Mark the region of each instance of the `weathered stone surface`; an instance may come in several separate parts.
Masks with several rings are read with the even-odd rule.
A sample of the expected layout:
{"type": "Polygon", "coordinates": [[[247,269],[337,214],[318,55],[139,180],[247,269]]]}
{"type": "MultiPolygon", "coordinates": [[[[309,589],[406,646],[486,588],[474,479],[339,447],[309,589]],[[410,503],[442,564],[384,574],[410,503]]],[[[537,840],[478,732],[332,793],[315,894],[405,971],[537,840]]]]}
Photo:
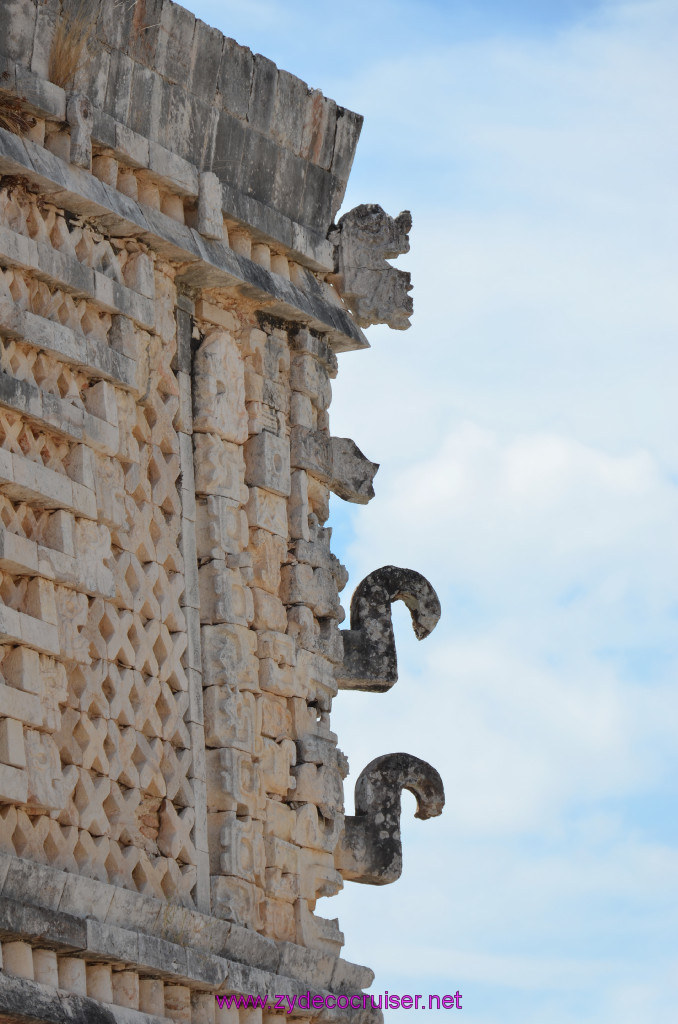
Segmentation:
{"type": "Polygon", "coordinates": [[[344,662],[337,672],[338,686],[344,689],[359,689],[381,692],[389,689],[398,679],[396,649],[391,614],[391,603],[401,599],[411,612],[413,629],[418,640],[425,639],[435,627],[440,617],[440,604],[436,593],[429,582],[417,572],[392,566],[386,566],[371,573],[358,585],[351,599],[350,629],[342,631],[344,650],[344,662]]]}
{"type": "Polygon", "coordinates": [[[361,773],[356,782],[355,793],[355,815],[345,817],[345,834],[341,837],[335,856],[336,867],[345,879],[367,884],[382,885],[395,881],[402,873],[402,849],[400,835],[400,806],[402,789],[406,789],[413,793],[417,801],[416,817],[424,819],[441,814],[444,804],[444,793],[442,781],[437,771],[424,761],[407,754],[397,753],[375,758],[361,773]]]}
{"type": "Polygon", "coordinates": [[[374,496],[373,480],[379,467],[378,464],[370,462],[351,439],[332,437],[330,439],[332,462],[332,477],[331,488],[337,495],[345,500],[366,505],[374,496]]]}
{"type": "Polygon", "coordinates": [[[336,282],[342,295],[354,314],[357,323],[364,327],[383,322],[396,329],[407,329],[413,309],[410,274],[393,267],[386,261],[409,251],[409,232],[412,224],[410,212],[404,211],[395,219],[386,214],[380,206],[373,204],[362,204],[343,216],[331,235],[336,247],[336,282]]]}

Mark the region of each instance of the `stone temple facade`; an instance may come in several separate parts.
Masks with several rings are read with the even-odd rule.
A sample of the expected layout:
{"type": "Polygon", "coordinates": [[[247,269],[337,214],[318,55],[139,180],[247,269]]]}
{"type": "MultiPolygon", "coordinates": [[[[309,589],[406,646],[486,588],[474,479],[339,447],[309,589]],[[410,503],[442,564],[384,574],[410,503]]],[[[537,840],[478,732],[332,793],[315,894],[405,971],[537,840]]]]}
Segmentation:
{"type": "Polygon", "coordinates": [[[371,500],[376,467],[350,439],[331,436],[327,414],[340,353],[368,347],[362,328],[378,322],[406,329],[412,309],[409,277],[386,262],[408,248],[409,213],[391,219],[379,206],[359,206],[336,223],[362,119],[166,0],[3,0],[0,10],[0,971],[0,1021],[84,1024],[261,1024],[275,1009],[219,1007],[214,993],[334,995],[323,1009],[297,1009],[279,1020],[377,1021],[380,1013],[348,997],[370,987],[373,973],[342,959],[339,923],[317,911],[348,881],[383,885],[401,874],[400,797],[403,787],[416,794],[419,818],[441,813],[444,790],[435,769],[406,753],[384,754],[357,778],[354,815],[344,815],[343,781],[349,769],[329,723],[332,703],[342,689],[387,690],[398,678],[390,604],[404,600],[419,638],[433,630],[441,612],[433,587],[414,570],[378,566],[353,592],[347,629],[339,597],[348,573],[329,548],[328,494],[361,504],[371,500]]]}

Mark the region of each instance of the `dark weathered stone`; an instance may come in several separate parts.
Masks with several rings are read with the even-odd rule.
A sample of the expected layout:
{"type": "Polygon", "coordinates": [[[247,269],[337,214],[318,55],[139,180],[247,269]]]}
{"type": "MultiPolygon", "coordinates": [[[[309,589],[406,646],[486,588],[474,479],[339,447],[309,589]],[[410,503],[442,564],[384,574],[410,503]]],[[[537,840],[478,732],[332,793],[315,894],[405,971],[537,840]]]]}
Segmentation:
{"type": "Polygon", "coordinates": [[[366,884],[381,885],[390,883],[398,879],[402,871],[402,849],[400,831],[401,795],[403,788],[412,792],[418,802],[415,817],[422,819],[440,815],[445,801],[443,784],[438,772],[426,762],[406,753],[394,753],[376,758],[368,764],[356,781],[355,794],[355,815],[346,817],[344,834],[339,843],[335,857],[337,868],[345,879],[366,884]]]}
{"type": "Polygon", "coordinates": [[[62,952],[84,950],[87,945],[87,933],[85,921],[65,913],[41,907],[33,906],[12,899],[1,897],[0,902],[0,940],[11,941],[19,938],[45,947],[58,949],[62,952]]]}
{"type": "Polygon", "coordinates": [[[280,148],[269,137],[250,130],[246,135],[240,183],[241,187],[262,203],[270,203],[272,199],[280,148]]]}
{"type": "Polygon", "coordinates": [[[275,109],[277,80],[277,69],[274,63],[260,54],[254,54],[254,62],[252,84],[247,114],[247,121],[261,133],[270,133],[273,114],[275,109]]]}
{"type": "Polygon", "coordinates": [[[371,573],[358,585],[351,599],[350,614],[350,629],[342,631],[344,646],[344,663],[337,671],[337,682],[340,689],[357,689],[375,692],[385,692],[396,682],[398,677],[396,648],[390,607],[394,601],[401,600],[411,611],[413,629],[417,639],[423,639],[434,629],[440,617],[440,604],[435,590],[422,575],[412,570],[389,566],[385,566],[371,573]]]}
{"type": "Polygon", "coordinates": [[[225,41],[221,32],[196,18],[192,52],[193,59],[187,86],[194,96],[199,97],[203,103],[210,104],[214,101],[217,89],[222,55],[225,41]]]}
{"type": "Polygon", "coordinates": [[[119,121],[127,122],[132,94],[132,86],[135,68],[134,62],[125,54],[117,50],[112,50],[110,58],[107,87],[103,104],[104,110],[111,116],[119,121]]]}
{"type": "Polygon", "coordinates": [[[251,91],[254,65],[254,59],[250,49],[239,45],[233,39],[225,38],[221,59],[217,85],[223,108],[244,121],[247,117],[251,91]]]}
{"type": "Polygon", "coordinates": [[[224,181],[229,182],[237,187],[240,181],[245,139],[246,129],[240,120],[227,111],[222,111],[219,115],[218,119],[214,152],[210,168],[224,181]]]}

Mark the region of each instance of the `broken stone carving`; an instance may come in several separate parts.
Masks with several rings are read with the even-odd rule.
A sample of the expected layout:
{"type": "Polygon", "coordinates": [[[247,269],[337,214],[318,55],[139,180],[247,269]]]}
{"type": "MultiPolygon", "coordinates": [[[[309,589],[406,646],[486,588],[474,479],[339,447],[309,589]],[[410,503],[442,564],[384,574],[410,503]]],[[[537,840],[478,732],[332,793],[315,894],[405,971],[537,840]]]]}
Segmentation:
{"type": "Polygon", "coordinates": [[[366,505],[374,496],[373,480],[380,466],[368,460],[353,441],[347,438],[330,437],[332,468],[332,491],[346,501],[366,505]]]}
{"type": "Polygon", "coordinates": [[[429,635],[438,623],[441,612],[439,600],[431,584],[417,571],[390,566],[385,566],[371,573],[361,581],[352,596],[350,610],[350,630],[342,630],[344,646],[344,660],[337,670],[337,680],[340,689],[356,689],[383,693],[396,682],[398,677],[396,648],[392,621],[391,604],[401,599],[411,612],[413,628],[417,639],[423,639],[429,635]]]}
{"type": "Polygon", "coordinates": [[[409,232],[413,223],[409,211],[403,211],[395,218],[390,217],[378,204],[362,204],[344,215],[330,236],[335,245],[336,285],[359,325],[365,327],[375,324],[386,324],[395,329],[403,330],[409,328],[414,302],[409,294],[411,288],[411,275],[390,265],[387,261],[409,251],[409,232]]]}
{"type": "Polygon", "coordinates": [[[335,865],[345,880],[375,885],[389,884],[400,877],[402,870],[402,848],[400,831],[401,795],[403,788],[413,793],[417,802],[416,818],[424,819],[441,815],[445,800],[443,784],[439,774],[430,764],[412,755],[404,753],[394,753],[378,757],[368,764],[357,779],[355,789],[355,815],[345,817],[345,830],[335,854],[335,865]]]}

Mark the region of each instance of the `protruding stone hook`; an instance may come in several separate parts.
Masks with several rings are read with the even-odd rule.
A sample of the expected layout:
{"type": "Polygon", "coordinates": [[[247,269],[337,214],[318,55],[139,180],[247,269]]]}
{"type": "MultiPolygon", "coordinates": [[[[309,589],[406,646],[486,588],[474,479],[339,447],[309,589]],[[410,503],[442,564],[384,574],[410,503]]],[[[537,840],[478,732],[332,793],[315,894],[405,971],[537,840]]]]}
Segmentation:
{"type": "Polygon", "coordinates": [[[371,573],[358,585],[351,599],[350,614],[350,629],[342,631],[344,646],[344,663],[337,671],[338,688],[383,692],[389,689],[398,679],[395,639],[392,623],[391,604],[397,600],[402,600],[411,612],[413,629],[418,639],[423,639],[431,633],[439,620],[441,612],[439,599],[431,584],[418,572],[393,566],[385,566],[371,573]]]}
{"type": "Polygon", "coordinates": [[[406,753],[395,753],[378,757],[368,764],[357,780],[355,790],[355,816],[346,816],[344,832],[338,844],[335,856],[335,865],[344,879],[372,885],[388,884],[396,880],[402,872],[402,848],[400,832],[401,798],[402,789],[406,789],[413,793],[417,801],[416,817],[422,819],[441,815],[445,800],[443,784],[439,773],[427,762],[406,753]]]}

